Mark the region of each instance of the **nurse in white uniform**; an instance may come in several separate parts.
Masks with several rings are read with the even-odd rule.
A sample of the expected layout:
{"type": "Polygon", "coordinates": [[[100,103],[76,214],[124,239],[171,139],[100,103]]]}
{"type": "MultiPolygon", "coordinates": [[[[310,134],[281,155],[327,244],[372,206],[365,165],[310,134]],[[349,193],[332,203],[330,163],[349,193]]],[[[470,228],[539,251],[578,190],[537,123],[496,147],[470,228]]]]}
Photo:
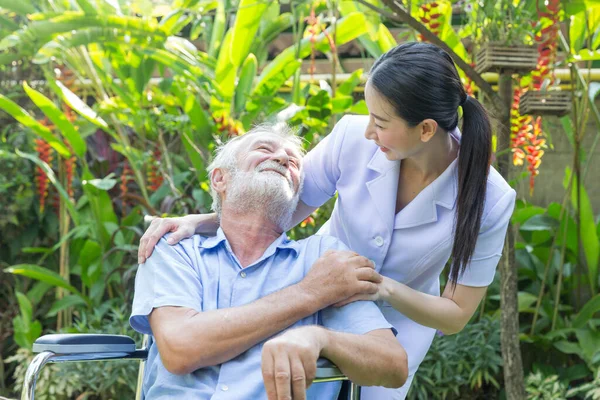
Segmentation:
{"type": "MultiPolygon", "coordinates": [[[[401,389],[363,388],[362,395],[366,400],[404,399],[417,369],[427,352],[437,330],[447,334],[457,333],[465,326],[477,308],[493,278],[501,255],[508,223],[514,207],[516,193],[490,164],[492,132],[487,114],[480,103],[466,94],[455,67],[448,54],[434,45],[423,43],[407,43],[398,46],[381,56],[373,66],[364,92],[370,116],[347,116],[341,119],[332,132],[304,157],[305,178],[301,201],[295,215],[295,223],[300,222],[337,192],[338,196],[332,215],[318,233],[338,237],[354,251],[373,260],[377,272],[384,277],[377,294],[357,295],[341,303],[364,299],[376,300],[386,318],[398,331],[397,338],[408,354],[409,378],[401,389]],[[440,296],[439,276],[450,257],[452,261],[448,284],[440,296]],[[458,128],[460,106],[463,113],[462,136],[458,128]]],[[[211,230],[215,221],[211,214],[161,220],[151,227],[142,239],[140,247],[141,261],[151,253],[156,238],[170,231],[176,231],[171,237],[182,238],[199,231],[211,230]]]]}

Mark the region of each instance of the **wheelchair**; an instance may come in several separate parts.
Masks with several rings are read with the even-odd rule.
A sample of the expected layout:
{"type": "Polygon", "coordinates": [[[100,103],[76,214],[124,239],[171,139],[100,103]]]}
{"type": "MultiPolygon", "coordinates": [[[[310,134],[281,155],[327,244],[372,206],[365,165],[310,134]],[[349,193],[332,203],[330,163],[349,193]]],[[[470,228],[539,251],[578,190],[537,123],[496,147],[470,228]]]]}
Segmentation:
{"type": "MultiPolygon", "coordinates": [[[[48,363],[91,361],[112,360],[131,360],[140,362],[136,394],[136,400],[143,400],[141,388],[144,374],[144,368],[152,338],[145,334],[141,349],[136,349],[135,341],[130,337],[122,335],[90,334],[50,334],[38,338],[33,345],[33,352],[37,354],[28,367],[26,374],[21,396],[21,400],[34,400],[36,380],[41,369],[48,363]]],[[[360,400],[360,386],[353,383],[334,365],[325,359],[319,359],[316,377],[312,384],[336,381],[348,381],[350,385],[347,391],[348,400],[360,400]]]]}

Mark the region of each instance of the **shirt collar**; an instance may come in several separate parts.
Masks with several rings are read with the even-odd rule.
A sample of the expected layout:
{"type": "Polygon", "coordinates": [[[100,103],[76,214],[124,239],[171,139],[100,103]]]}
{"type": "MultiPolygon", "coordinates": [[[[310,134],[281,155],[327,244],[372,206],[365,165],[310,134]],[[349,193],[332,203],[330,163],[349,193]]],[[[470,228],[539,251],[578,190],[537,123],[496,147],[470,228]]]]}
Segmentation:
{"type": "MultiPolygon", "coordinates": [[[[268,257],[274,253],[276,249],[289,249],[293,250],[297,254],[298,254],[300,247],[298,243],[287,238],[287,233],[283,232],[266,250],[264,256],[268,257]]],[[[222,243],[224,243],[228,251],[232,252],[231,248],[223,231],[222,228],[219,227],[215,236],[209,237],[200,243],[200,247],[206,249],[211,249],[216,247],[222,243]]]]}

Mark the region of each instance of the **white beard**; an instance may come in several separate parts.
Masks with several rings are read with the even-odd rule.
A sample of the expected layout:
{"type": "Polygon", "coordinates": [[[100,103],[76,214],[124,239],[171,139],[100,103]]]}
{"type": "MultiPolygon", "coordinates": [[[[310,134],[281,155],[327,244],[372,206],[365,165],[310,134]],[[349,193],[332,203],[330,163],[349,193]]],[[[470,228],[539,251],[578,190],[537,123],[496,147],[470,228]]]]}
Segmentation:
{"type": "Polygon", "coordinates": [[[241,213],[262,213],[273,223],[284,231],[290,228],[291,220],[299,199],[302,183],[302,179],[297,190],[295,190],[286,168],[274,161],[268,160],[258,165],[255,170],[247,172],[237,170],[230,170],[231,178],[223,205],[230,207],[241,213]],[[263,171],[266,169],[274,169],[282,172],[285,176],[273,171],[263,171]]]}

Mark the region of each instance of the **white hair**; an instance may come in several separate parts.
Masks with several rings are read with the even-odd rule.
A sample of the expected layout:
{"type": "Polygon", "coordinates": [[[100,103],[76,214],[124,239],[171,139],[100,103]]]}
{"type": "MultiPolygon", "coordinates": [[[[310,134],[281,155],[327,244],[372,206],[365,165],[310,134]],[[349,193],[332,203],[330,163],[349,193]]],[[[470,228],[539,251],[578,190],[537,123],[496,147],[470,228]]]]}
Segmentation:
{"type": "MultiPolygon", "coordinates": [[[[299,154],[304,155],[305,152],[302,146],[303,139],[297,135],[296,131],[294,130],[285,123],[279,123],[273,124],[263,124],[257,125],[243,135],[235,137],[218,147],[215,151],[215,155],[213,160],[207,169],[208,175],[210,178],[214,170],[218,168],[229,171],[237,171],[237,166],[238,156],[243,149],[242,145],[247,137],[253,137],[258,134],[272,134],[279,137],[284,141],[290,144],[299,154]]],[[[216,213],[218,218],[220,219],[222,208],[221,196],[215,190],[211,183],[212,210],[216,213]]]]}

